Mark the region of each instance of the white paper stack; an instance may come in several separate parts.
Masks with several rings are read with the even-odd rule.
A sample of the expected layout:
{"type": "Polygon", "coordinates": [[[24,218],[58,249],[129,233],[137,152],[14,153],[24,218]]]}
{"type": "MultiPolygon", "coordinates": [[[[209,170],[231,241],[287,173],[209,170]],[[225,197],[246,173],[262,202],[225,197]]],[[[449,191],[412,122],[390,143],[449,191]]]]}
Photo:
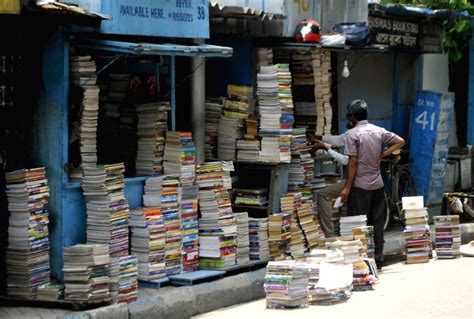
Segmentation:
{"type": "Polygon", "coordinates": [[[145,207],[161,207],[161,198],[163,186],[163,182],[164,176],[157,176],[148,178],[145,182],[144,189],[143,202],[145,207]]]}
{"type": "Polygon", "coordinates": [[[358,215],[354,216],[340,217],[340,235],[343,236],[349,236],[353,235],[353,234],[352,230],[358,228],[365,226],[366,226],[367,222],[367,216],[365,215],[358,215]]]}
{"type": "Polygon", "coordinates": [[[250,246],[249,237],[249,218],[247,212],[242,212],[240,213],[235,213],[235,216],[237,224],[237,236],[236,259],[236,264],[245,264],[249,262],[249,244],[250,246]]]}
{"type": "Polygon", "coordinates": [[[243,140],[243,139],[237,141],[237,160],[242,161],[252,161],[254,162],[258,160],[260,147],[260,141],[258,140],[243,140]]]}
{"type": "Polygon", "coordinates": [[[6,253],[7,287],[7,294],[12,297],[35,299],[37,295],[37,288],[50,282],[49,250],[50,246],[48,226],[49,222],[48,212],[49,189],[45,167],[29,169],[24,169],[5,173],[6,185],[6,191],[8,202],[8,209],[10,213],[8,231],[8,245],[6,253]]]}
{"type": "Polygon", "coordinates": [[[155,103],[142,104],[136,105],[138,120],[137,127],[138,145],[136,159],[136,174],[145,176],[152,175],[163,172],[163,159],[165,143],[165,139],[167,128],[168,112],[170,109],[170,102],[157,102],[155,103]]]}

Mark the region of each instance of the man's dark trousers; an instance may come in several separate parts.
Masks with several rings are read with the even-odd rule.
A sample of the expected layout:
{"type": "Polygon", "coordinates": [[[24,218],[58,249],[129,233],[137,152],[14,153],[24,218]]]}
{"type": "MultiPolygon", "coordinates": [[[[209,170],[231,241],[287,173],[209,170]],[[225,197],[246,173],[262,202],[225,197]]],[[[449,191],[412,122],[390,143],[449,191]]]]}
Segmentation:
{"type": "Polygon", "coordinates": [[[375,227],[374,228],[375,260],[380,265],[383,261],[384,232],[385,210],[386,206],[385,201],[385,196],[384,187],[376,190],[367,190],[352,186],[348,200],[348,216],[363,215],[367,215],[368,225],[375,227]]]}

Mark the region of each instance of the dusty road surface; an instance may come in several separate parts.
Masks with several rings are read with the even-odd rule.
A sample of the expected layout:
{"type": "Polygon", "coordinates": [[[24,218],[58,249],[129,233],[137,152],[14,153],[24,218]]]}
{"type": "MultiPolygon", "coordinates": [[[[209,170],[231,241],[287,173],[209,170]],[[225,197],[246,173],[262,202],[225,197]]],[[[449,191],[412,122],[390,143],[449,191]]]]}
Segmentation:
{"type": "Polygon", "coordinates": [[[432,259],[428,264],[417,264],[407,265],[401,261],[383,268],[381,279],[373,291],[354,292],[347,302],[340,304],[328,306],[308,306],[304,308],[279,310],[266,309],[264,299],[222,309],[195,317],[203,319],[235,319],[268,318],[275,319],[284,318],[297,319],[308,318],[315,319],[322,318],[326,319],[343,318],[362,318],[366,319],[373,318],[379,319],[392,318],[474,318],[474,258],[462,258],[453,260],[440,260],[432,259]]]}

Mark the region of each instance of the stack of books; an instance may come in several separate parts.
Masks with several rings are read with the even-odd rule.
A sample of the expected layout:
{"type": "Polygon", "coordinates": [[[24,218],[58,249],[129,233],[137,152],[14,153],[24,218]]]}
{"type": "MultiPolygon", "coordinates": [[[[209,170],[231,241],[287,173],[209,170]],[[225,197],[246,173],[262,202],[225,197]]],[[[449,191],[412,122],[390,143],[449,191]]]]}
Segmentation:
{"type": "Polygon", "coordinates": [[[405,223],[405,229],[403,233],[403,237],[406,242],[406,247],[407,263],[422,263],[429,262],[431,249],[431,242],[428,223],[428,213],[426,208],[424,207],[423,196],[414,196],[410,197],[402,197],[402,204],[405,223]]]}
{"type": "Polygon", "coordinates": [[[290,228],[291,214],[281,213],[280,214],[270,215],[269,218],[269,248],[270,260],[276,260],[274,261],[283,260],[286,258],[286,252],[288,249],[288,244],[291,238],[291,230],[290,228]]]}
{"type": "Polygon", "coordinates": [[[194,271],[199,269],[199,239],[198,216],[198,194],[199,188],[195,185],[191,185],[189,186],[182,186],[180,189],[180,210],[182,238],[182,257],[183,271],[185,272],[194,271]]]}
{"type": "Polygon", "coordinates": [[[71,82],[83,88],[82,112],[80,122],[80,150],[82,165],[84,167],[95,167],[97,164],[97,134],[99,102],[99,88],[96,84],[97,79],[96,72],[96,66],[91,56],[83,56],[71,55],[70,60],[71,82]]]}
{"type": "Polygon", "coordinates": [[[366,248],[366,253],[368,258],[370,258],[374,259],[375,248],[374,235],[374,227],[372,226],[364,226],[362,227],[355,228],[352,230],[352,234],[356,240],[360,240],[366,248]]]}
{"type": "Polygon", "coordinates": [[[325,260],[330,252],[330,250],[318,249],[314,249],[310,251],[310,252],[306,260],[308,264],[309,277],[308,284],[308,301],[310,304],[313,303],[317,295],[316,290],[316,286],[319,280],[320,266],[321,262],[325,260]]]}
{"type": "Polygon", "coordinates": [[[314,287],[310,287],[309,293],[311,304],[322,305],[329,305],[346,301],[351,297],[353,286],[352,287],[353,278],[353,268],[352,264],[344,264],[344,255],[340,250],[327,252],[325,259],[321,261],[320,260],[318,281],[314,287]]]}
{"type": "Polygon", "coordinates": [[[139,280],[150,281],[160,279],[166,276],[165,266],[165,257],[166,231],[163,216],[159,207],[149,207],[147,208],[139,208],[131,210],[129,224],[131,228],[131,251],[133,255],[137,256],[138,260],[138,268],[139,280]]]}
{"type": "Polygon", "coordinates": [[[312,201],[309,201],[311,205],[311,209],[313,220],[314,223],[317,229],[317,233],[319,234],[319,239],[324,239],[325,237],[324,231],[322,230],[320,221],[318,215],[318,207],[317,202],[315,202],[311,200],[312,201]]]}
{"type": "Polygon", "coordinates": [[[87,218],[87,242],[93,244],[104,244],[109,245],[110,253],[111,257],[118,257],[128,255],[129,247],[129,232],[128,225],[129,209],[128,202],[124,195],[124,172],[125,168],[123,163],[117,164],[101,165],[96,168],[84,168],[83,193],[86,200],[87,218]]]}
{"type": "Polygon", "coordinates": [[[183,185],[192,185],[195,180],[195,157],[196,151],[192,139],[192,133],[188,132],[176,132],[168,131],[166,134],[166,143],[164,155],[164,171],[165,175],[178,175],[180,184],[183,185]]]}
{"type": "Polygon", "coordinates": [[[223,110],[224,116],[231,118],[246,119],[248,118],[249,114],[253,114],[255,110],[255,103],[253,97],[253,88],[250,86],[244,86],[229,84],[227,87],[227,98],[224,105],[223,110]]]}
{"type": "Polygon", "coordinates": [[[228,189],[231,189],[230,175],[226,168],[225,162],[212,162],[198,165],[196,169],[197,183],[199,187],[199,206],[201,217],[199,220],[199,262],[201,268],[223,268],[235,265],[236,261],[237,229],[237,225],[232,208],[228,189]]]}
{"type": "Polygon", "coordinates": [[[179,183],[180,175],[165,175],[163,181],[163,185],[161,197],[161,210],[163,215],[166,234],[165,241],[165,268],[167,276],[178,274],[181,272],[182,262],[181,253],[182,255],[182,240],[181,223],[180,210],[179,187],[179,183]]]}
{"type": "Polygon", "coordinates": [[[268,202],[267,197],[268,189],[264,188],[254,189],[241,189],[236,188],[233,190],[235,195],[235,199],[234,203],[237,205],[261,206],[265,206],[268,202]]]}
{"type": "Polygon", "coordinates": [[[314,79],[312,62],[311,51],[295,50],[297,51],[292,52],[291,59],[292,75],[293,81],[293,85],[300,86],[307,85],[311,86],[314,85],[314,79]]]}
{"type": "Polygon", "coordinates": [[[64,265],[63,269],[64,273],[65,299],[74,301],[94,303],[106,302],[110,300],[109,289],[109,282],[108,269],[110,260],[109,255],[109,247],[106,245],[85,245],[80,244],[64,248],[64,265]]]}
{"type": "Polygon", "coordinates": [[[154,103],[142,104],[136,105],[138,120],[137,126],[138,146],[136,158],[136,175],[141,176],[141,175],[145,176],[152,175],[163,172],[163,159],[165,143],[165,138],[167,129],[168,113],[170,109],[170,102],[156,102],[154,103]]]}
{"type": "Polygon", "coordinates": [[[262,138],[261,146],[261,150],[259,154],[259,161],[270,162],[291,162],[291,156],[290,147],[291,141],[290,136],[292,132],[292,127],[294,122],[293,111],[293,103],[291,93],[291,75],[288,64],[277,64],[279,65],[262,66],[257,76],[257,94],[259,105],[260,125],[259,134],[262,138]]]}
{"type": "Polygon", "coordinates": [[[266,304],[267,308],[292,308],[305,306],[308,301],[307,289],[309,276],[308,264],[304,262],[300,262],[289,260],[284,261],[270,261],[267,266],[267,271],[265,276],[264,287],[266,295],[266,304]]]}
{"type": "Polygon", "coordinates": [[[244,120],[240,119],[230,118],[222,115],[219,122],[218,137],[218,144],[217,155],[219,160],[223,160],[228,161],[235,160],[237,147],[236,145],[238,140],[244,137],[244,120]]]}
{"type": "Polygon", "coordinates": [[[268,218],[249,218],[249,231],[250,253],[250,260],[258,260],[267,261],[270,257],[269,253],[268,232],[268,218]]]}
{"type": "Polygon", "coordinates": [[[115,258],[110,258],[110,262],[108,267],[109,285],[109,293],[112,303],[117,303],[119,291],[119,287],[120,265],[120,257],[113,257],[115,258]]]}
{"type": "Polygon", "coordinates": [[[8,245],[6,253],[7,283],[7,294],[12,297],[35,299],[37,295],[37,288],[50,282],[49,250],[50,246],[48,226],[49,222],[48,213],[49,188],[45,168],[24,169],[5,173],[6,185],[6,192],[8,203],[8,209],[10,213],[8,231],[8,245]]]}
{"type": "Polygon", "coordinates": [[[267,66],[271,64],[273,64],[273,52],[271,48],[257,48],[256,51],[256,71],[260,70],[261,66],[267,66]]]}
{"type": "Polygon", "coordinates": [[[240,213],[234,213],[236,219],[237,225],[237,236],[236,257],[236,264],[245,264],[249,262],[249,218],[247,212],[242,212],[240,213]]]}
{"type": "Polygon", "coordinates": [[[119,258],[119,274],[117,303],[128,302],[132,302],[138,299],[138,261],[136,256],[124,256],[119,258]]]}
{"type": "Polygon", "coordinates": [[[259,153],[260,147],[260,141],[258,140],[246,140],[242,139],[237,141],[237,160],[240,161],[249,161],[254,162],[258,160],[259,153]]]}
{"type": "Polygon", "coordinates": [[[303,203],[297,209],[297,214],[298,222],[303,232],[305,239],[306,247],[308,251],[319,246],[319,240],[321,237],[321,230],[318,224],[315,222],[312,209],[313,204],[312,201],[307,201],[303,203]]]}
{"type": "Polygon", "coordinates": [[[37,299],[40,300],[45,300],[52,301],[59,300],[63,299],[64,295],[64,286],[65,285],[59,284],[48,283],[43,285],[38,288],[38,292],[37,299]]]}
{"type": "Polygon", "coordinates": [[[353,235],[353,229],[354,229],[366,226],[367,220],[367,219],[366,215],[356,215],[354,216],[341,217],[340,220],[340,235],[343,236],[349,236],[353,235]]]}
{"type": "Polygon", "coordinates": [[[310,189],[312,188],[314,173],[314,161],[311,156],[308,145],[306,141],[306,128],[294,128],[291,140],[291,163],[289,168],[288,187],[288,191],[299,191],[303,187],[310,189]]]}
{"type": "Polygon", "coordinates": [[[144,187],[143,203],[145,207],[161,207],[161,197],[163,188],[163,184],[164,176],[157,176],[151,177],[146,179],[144,187]]]}
{"type": "Polygon", "coordinates": [[[447,259],[460,257],[461,234],[460,230],[459,221],[459,215],[450,215],[446,216],[434,216],[435,230],[435,248],[436,254],[438,259],[447,259]]]}
{"type": "Polygon", "coordinates": [[[316,135],[330,135],[332,126],[332,116],[331,95],[331,88],[332,84],[331,75],[331,52],[324,50],[314,51],[312,53],[313,72],[315,87],[314,91],[316,104],[316,112],[317,118],[316,131],[316,135]]]}
{"type": "Polygon", "coordinates": [[[291,256],[295,259],[304,259],[305,247],[305,238],[297,219],[297,210],[301,205],[301,193],[289,193],[281,195],[281,212],[291,215],[290,221],[290,225],[291,237],[289,245],[290,249],[291,256]]]}
{"type": "Polygon", "coordinates": [[[218,131],[220,118],[223,111],[223,105],[226,98],[206,98],[205,111],[205,157],[206,161],[217,160],[218,135],[218,131]]]}

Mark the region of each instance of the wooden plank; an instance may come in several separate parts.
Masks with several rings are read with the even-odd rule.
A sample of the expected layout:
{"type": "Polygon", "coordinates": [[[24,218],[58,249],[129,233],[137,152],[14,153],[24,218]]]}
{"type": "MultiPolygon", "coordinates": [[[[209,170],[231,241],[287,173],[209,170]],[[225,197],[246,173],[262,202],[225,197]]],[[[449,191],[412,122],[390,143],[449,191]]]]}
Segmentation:
{"type": "Polygon", "coordinates": [[[214,280],[221,278],[225,275],[225,271],[217,270],[198,270],[198,271],[186,273],[175,275],[169,277],[171,284],[179,286],[188,286],[193,285],[199,283],[206,282],[214,280]]]}
{"type": "Polygon", "coordinates": [[[150,281],[138,280],[139,289],[140,288],[145,288],[158,289],[166,285],[170,282],[169,278],[163,278],[159,279],[150,281]]]}

